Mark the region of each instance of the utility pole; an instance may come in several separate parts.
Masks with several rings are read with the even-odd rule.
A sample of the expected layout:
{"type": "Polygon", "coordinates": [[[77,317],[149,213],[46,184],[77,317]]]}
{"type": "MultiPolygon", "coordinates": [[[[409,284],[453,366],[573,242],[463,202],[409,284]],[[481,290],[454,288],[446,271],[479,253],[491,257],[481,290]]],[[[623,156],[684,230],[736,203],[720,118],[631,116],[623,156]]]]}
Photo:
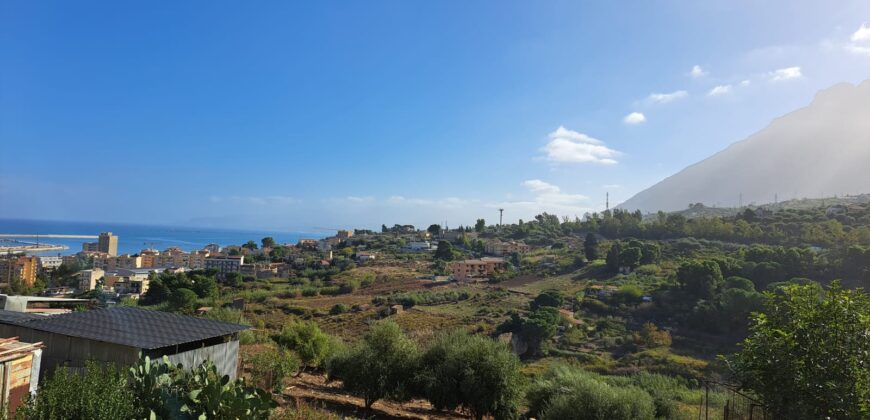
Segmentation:
{"type": "Polygon", "coordinates": [[[503,221],[503,213],[504,209],[503,208],[499,208],[499,214],[500,212],[499,221],[499,226],[501,226],[503,221]]]}

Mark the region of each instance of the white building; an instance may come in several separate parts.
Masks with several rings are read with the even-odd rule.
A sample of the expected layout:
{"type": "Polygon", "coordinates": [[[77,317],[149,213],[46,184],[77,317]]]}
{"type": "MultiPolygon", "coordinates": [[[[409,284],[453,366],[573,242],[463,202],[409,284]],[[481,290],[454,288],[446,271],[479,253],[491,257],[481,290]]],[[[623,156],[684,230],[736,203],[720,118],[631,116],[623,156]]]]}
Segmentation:
{"type": "Polygon", "coordinates": [[[63,262],[63,258],[60,256],[38,256],[39,271],[49,271],[54,270],[60,267],[63,262]]]}

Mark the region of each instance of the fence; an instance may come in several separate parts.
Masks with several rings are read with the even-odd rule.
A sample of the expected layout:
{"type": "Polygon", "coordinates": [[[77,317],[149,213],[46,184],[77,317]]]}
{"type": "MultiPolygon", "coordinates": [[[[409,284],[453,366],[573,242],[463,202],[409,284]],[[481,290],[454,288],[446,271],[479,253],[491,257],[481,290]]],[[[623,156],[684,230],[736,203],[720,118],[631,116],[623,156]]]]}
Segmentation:
{"type": "Polygon", "coordinates": [[[702,398],[698,411],[698,420],[720,419],[725,420],[767,420],[773,418],[761,402],[739,391],[737,387],[733,385],[710,380],[702,380],[703,391],[702,398]],[[721,396],[725,396],[725,402],[719,401],[711,403],[711,394],[721,396]]]}

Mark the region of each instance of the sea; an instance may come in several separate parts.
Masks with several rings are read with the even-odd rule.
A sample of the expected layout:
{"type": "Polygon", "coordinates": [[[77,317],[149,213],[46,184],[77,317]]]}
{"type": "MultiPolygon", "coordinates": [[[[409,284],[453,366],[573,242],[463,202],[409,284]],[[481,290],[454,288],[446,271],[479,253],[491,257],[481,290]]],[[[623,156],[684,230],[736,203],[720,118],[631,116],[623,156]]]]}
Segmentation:
{"type": "MultiPolygon", "coordinates": [[[[171,247],[178,247],[185,251],[199,250],[208,244],[215,243],[222,246],[243,244],[252,239],[259,245],[262,238],[272,236],[278,244],[296,244],[300,238],[322,238],[329,235],[323,232],[290,232],[247,230],[175,226],[56,221],[0,219],[0,234],[97,236],[101,232],[111,232],[118,237],[118,254],[137,254],[143,249],[151,248],[161,250],[171,247]]],[[[98,239],[76,238],[52,238],[47,237],[38,239],[39,244],[65,245],[67,249],[60,251],[52,251],[33,253],[33,255],[72,255],[82,250],[82,244],[86,242],[96,242],[98,239]]],[[[2,237],[0,241],[11,239],[29,243],[36,243],[38,238],[12,238],[2,237]]]]}

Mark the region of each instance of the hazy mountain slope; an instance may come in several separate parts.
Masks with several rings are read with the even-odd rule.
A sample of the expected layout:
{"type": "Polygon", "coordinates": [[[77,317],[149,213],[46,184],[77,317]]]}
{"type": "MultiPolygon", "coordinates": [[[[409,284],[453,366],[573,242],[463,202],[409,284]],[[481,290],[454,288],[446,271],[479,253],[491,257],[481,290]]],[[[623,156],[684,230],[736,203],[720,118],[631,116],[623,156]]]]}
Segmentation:
{"type": "Polygon", "coordinates": [[[617,207],[626,209],[650,212],[659,210],[672,211],[686,208],[689,203],[701,202],[709,205],[736,206],[742,192],[743,204],[772,202],[776,193],[780,200],[807,197],[819,197],[870,192],[870,79],[857,86],[846,83],[839,84],[818,93],[810,105],[774,120],[768,127],[742,141],[733,144],[724,150],[673,175],[636,195],[617,207]]]}

